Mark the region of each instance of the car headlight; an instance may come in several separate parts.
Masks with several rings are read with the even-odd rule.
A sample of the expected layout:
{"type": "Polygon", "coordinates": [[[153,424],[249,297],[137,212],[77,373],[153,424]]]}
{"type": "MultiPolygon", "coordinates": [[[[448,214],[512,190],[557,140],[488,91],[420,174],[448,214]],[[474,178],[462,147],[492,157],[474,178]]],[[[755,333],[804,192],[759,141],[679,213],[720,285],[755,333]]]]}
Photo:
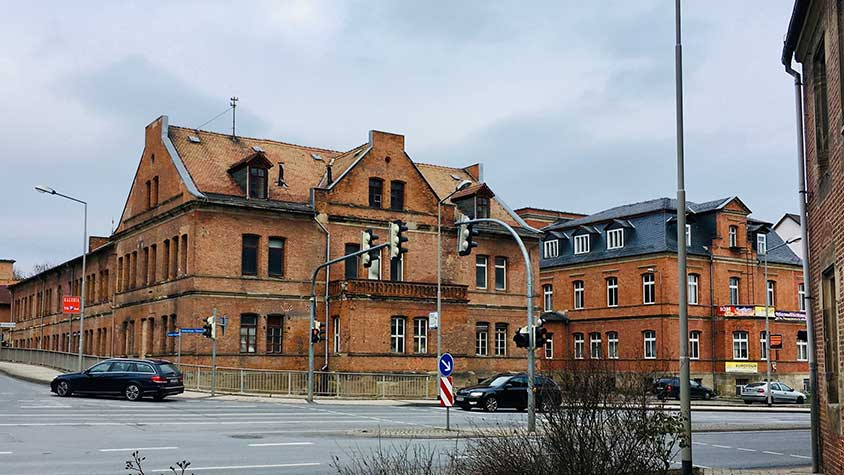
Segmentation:
{"type": "Polygon", "coordinates": [[[483,396],[484,393],[479,391],[475,391],[470,393],[470,397],[479,397],[483,396]]]}

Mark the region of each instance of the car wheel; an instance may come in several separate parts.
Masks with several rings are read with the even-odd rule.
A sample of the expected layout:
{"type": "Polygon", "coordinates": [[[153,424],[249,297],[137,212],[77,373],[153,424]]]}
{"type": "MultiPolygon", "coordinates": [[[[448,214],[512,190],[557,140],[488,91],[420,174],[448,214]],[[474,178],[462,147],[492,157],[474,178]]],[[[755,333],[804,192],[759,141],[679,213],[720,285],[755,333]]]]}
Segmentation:
{"type": "Polygon", "coordinates": [[[123,394],[125,398],[130,401],[135,401],[140,400],[142,395],[140,387],[137,384],[133,383],[125,387],[123,394]]]}
{"type": "Polygon", "coordinates": [[[705,392],[703,398],[705,400],[710,400],[711,398],[711,394],[709,392],[705,392]]]}
{"type": "Polygon", "coordinates": [[[56,390],[57,395],[61,397],[67,397],[71,395],[72,391],[68,382],[62,380],[57,383],[56,390]]]}
{"type": "Polygon", "coordinates": [[[799,404],[804,404],[804,399],[803,397],[799,397],[796,399],[796,403],[799,404]]]}
{"type": "Polygon", "coordinates": [[[483,407],[484,411],[489,412],[495,412],[498,408],[498,401],[494,396],[490,396],[485,399],[483,403],[483,407]]]}

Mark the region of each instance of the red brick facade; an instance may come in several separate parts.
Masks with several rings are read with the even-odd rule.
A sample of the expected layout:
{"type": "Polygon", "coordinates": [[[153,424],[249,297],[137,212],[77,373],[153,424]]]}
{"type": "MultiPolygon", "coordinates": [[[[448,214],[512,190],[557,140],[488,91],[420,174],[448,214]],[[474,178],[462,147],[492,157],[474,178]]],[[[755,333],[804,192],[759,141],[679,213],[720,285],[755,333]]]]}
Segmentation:
{"type": "MultiPolygon", "coordinates": [[[[435,371],[436,330],[428,330],[422,319],[435,310],[437,205],[462,180],[481,183],[480,167],[454,168],[414,163],[404,150],[404,136],[372,131],[367,142],[348,153],[173,127],[162,117],[147,126],[144,149],[119,226],[107,243],[91,251],[87,263],[86,352],[103,355],[174,355],[177,342],[166,333],[182,327],[199,327],[213,309],[229,317],[229,326],[218,341],[218,365],[301,370],[307,365],[310,278],[314,269],[328,257],[335,258],[361,243],[361,232],[371,228],[385,243],[388,222],[398,219],[407,222],[409,240],[399,276],[393,275],[386,251],[382,255],[380,280],[360,265],[339,263],[317,277],[317,319],[327,324],[327,341],[316,346],[318,366],[337,371],[435,371]],[[254,272],[244,264],[244,245],[255,240],[254,272]],[[370,178],[383,180],[377,207],[370,201],[370,178]],[[329,297],[327,309],[324,300],[326,279],[329,297]]],[[[492,231],[482,232],[476,254],[490,256],[489,285],[477,286],[474,255],[461,258],[456,253],[455,205],[447,201],[443,207],[443,350],[452,352],[466,376],[524,368],[524,352],[511,344],[512,330],[525,324],[525,273],[521,254],[510,236],[492,231]],[[492,261],[496,258],[506,259],[506,286],[496,291],[492,261]],[[477,355],[477,322],[489,323],[486,355],[477,355]],[[494,325],[507,327],[506,349],[499,356],[494,353],[494,325]]],[[[15,346],[73,351],[77,344],[78,321],[60,313],[61,295],[79,295],[81,263],[80,257],[13,286],[13,314],[18,326],[12,337],[15,346]]],[[[534,273],[538,275],[537,235],[494,197],[488,214],[520,228],[534,257],[534,273]]],[[[182,362],[208,362],[211,342],[198,334],[182,337],[182,362]]]]}

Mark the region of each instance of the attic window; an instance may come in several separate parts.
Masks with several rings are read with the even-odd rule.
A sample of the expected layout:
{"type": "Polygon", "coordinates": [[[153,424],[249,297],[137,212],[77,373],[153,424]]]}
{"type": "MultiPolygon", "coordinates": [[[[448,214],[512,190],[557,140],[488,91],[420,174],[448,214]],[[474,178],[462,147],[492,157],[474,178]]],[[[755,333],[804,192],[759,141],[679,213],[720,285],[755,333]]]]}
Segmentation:
{"type": "Polygon", "coordinates": [[[490,202],[488,197],[481,196],[477,196],[476,201],[476,219],[481,218],[489,218],[490,214],[490,202]]]}
{"type": "Polygon", "coordinates": [[[264,151],[261,147],[257,145],[253,145],[251,148],[256,152],[264,152],[264,151]]]}
{"type": "Polygon", "coordinates": [[[248,186],[249,190],[249,198],[262,199],[267,199],[267,187],[268,183],[267,178],[268,169],[254,166],[248,166],[249,174],[248,186]]]}
{"type": "Polygon", "coordinates": [[[189,134],[188,139],[191,143],[201,143],[201,141],[199,137],[198,136],[190,135],[189,134]]]}

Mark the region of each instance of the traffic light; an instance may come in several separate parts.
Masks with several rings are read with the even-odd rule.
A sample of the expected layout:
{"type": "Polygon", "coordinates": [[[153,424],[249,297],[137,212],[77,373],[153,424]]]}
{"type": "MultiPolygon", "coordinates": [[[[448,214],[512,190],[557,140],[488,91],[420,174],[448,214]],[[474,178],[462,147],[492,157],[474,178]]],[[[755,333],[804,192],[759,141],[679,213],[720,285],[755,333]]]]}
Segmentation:
{"type": "Polygon", "coordinates": [[[203,336],[212,339],[216,339],[216,324],[215,317],[211,316],[206,319],[206,323],[203,326],[203,336]]]}
{"type": "Polygon", "coordinates": [[[314,326],[311,330],[311,343],[318,343],[324,336],[324,330],[321,329],[321,323],[318,321],[314,321],[314,326]]]}
{"type": "Polygon", "coordinates": [[[466,256],[471,254],[473,248],[478,246],[478,242],[474,242],[473,238],[479,234],[477,230],[475,230],[473,224],[458,224],[458,254],[461,256],[466,256]]]}
{"type": "Polygon", "coordinates": [[[514,335],[513,340],[518,348],[529,348],[529,335],[527,331],[527,325],[517,330],[516,334],[514,335]]]}
{"type": "MultiPolygon", "coordinates": [[[[375,241],[380,238],[371,230],[369,229],[362,232],[361,237],[361,250],[367,250],[375,245],[375,241]]],[[[368,268],[372,265],[372,261],[379,260],[380,249],[379,251],[372,251],[362,254],[361,257],[364,268],[368,268]]]]}
{"type": "Polygon", "coordinates": [[[403,244],[407,242],[408,238],[403,235],[409,228],[400,220],[391,222],[389,226],[389,239],[390,259],[399,259],[402,253],[406,253],[407,249],[403,247],[403,244]]]}
{"type": "MultiPolygon", "coordinates": [[[[539,326],[535,328],[535,342],[536,348],[540,348],[545,346],[547,342],[551,339],[547,329],[541,326],[539,326]]],[[[540,320],[540,325],[543,323],[540,320]]]]}

